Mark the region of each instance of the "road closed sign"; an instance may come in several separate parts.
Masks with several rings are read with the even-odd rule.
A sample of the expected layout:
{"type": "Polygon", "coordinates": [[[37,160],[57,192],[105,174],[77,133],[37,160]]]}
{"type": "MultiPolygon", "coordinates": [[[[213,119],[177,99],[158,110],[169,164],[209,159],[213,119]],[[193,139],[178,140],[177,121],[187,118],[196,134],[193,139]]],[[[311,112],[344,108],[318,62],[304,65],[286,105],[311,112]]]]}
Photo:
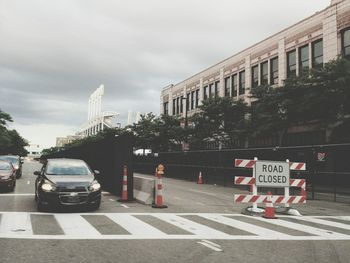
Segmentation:
{"type": "Polygon", "coordinates": [[[290,171],[289,167],[289,163],[285,162],[262,161],[256,161],[255,168],[255,174],[256,186],[263,187],[285,187],[289,186],[290,171]]]}

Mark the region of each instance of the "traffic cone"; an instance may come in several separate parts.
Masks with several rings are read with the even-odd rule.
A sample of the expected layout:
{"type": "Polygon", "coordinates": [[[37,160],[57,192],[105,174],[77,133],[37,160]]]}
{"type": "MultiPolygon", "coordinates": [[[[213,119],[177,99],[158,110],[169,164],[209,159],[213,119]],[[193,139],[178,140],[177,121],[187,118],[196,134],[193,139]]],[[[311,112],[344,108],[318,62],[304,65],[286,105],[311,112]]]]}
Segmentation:
{"type": "Polygon", "coordinates": [[[161,165],[160,164],[156,170],[156,179],[155,184],[156,182],[155,189],[155,196],[156,194],[155,200],[155,204],[152,205],[153,208],[167,208],[168,206],[164,204],[163,203],[163,192],[162,177],[164,166],[161,165]]]}
{"type": "Polygon", "coordinates": [[[265,213],[263,217],[267,219],[277,219],[277,217],[275,215],[275,210],[273,205],[272,200],[271,192],[269,190],[267,193],[267,198],[265,210],[265,213]]]}
{"type": "Polygon", "coordinates": [[[197,184],[203,184],[202,175],[200,171],[199,173],[198,180],[197,184]]]}
{"type": "Polygon", "coordinates": [[[128,166],[124,165],[123,170],[123,177],[122,190],[122,194],[121,199],[120,199],[117,201],[123,202],[128,201],[128,181],[127,176],[128,178],[128,172],[127,167],[128,166]]]}

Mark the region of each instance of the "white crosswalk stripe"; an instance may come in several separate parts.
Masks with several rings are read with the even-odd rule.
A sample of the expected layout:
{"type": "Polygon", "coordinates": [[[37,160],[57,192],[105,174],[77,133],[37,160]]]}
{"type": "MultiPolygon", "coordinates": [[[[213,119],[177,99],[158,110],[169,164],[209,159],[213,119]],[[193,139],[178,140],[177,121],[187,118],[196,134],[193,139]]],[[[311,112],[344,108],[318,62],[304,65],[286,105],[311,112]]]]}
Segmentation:
{"type": "Polygon", "coordinates": [[[239,214],[193,213],[82,213],[62,214],[15,212],[0,212],[0,238],[45,239],[114,239],[122,240],[127,239],[183,239],[204,240],[323,240],[350,240],[350,216],[329,216],[325,217],[315,216],[294,217],[290,216],[282,216],[278,219],[267,219],[256,217],[250,217],[239,214]],[[44,227],[40,225],[40,215],[46,215],[45,220],[49,219],[53,221],[52,225],[57,227],[60,231],[55,234],[39,234],[35,231],[44,227]],[[106,234],[105,230],[109,223],[111,227],[115,227],[125,230],[118,234],[106,234]],[[246,232],[246,235],[234,235],[223,232],[230,227],[246,232]],[[188,233],[182,234],[166,233],[166,230],[174,227],[188,233]],[[151,224],[150,222],[163,222],[162,230],[158,229],[156,223],[151,224]],[[200,223],[192,221],[193,216],[201,218],[200,223]],[[305,233],[301,235],[291,235],[296,230],[305,233]],[[154,220],[143,222],[143,215],[154,220]],[[204,224],[201,220],[212,222],[211,227],[204,224]],[[221,229],[215,229],[214,225],[223,225],[221,229]],[[104,235],[99,230],[101,224],[104,229],[104,235]],[[341,219],[342,224],[331,219],[341,219]],[[164,224],[170,227],[164,229],[164,224]],[[32,221],[33,215],[37,218],[32,221]]]}

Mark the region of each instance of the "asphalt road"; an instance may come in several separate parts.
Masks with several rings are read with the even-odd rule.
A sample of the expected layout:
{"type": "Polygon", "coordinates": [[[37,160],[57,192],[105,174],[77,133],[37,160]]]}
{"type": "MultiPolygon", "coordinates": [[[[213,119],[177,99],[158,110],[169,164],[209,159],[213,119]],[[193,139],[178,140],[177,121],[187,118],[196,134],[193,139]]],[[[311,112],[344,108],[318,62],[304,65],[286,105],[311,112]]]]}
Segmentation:
{"type": "Polygon", "coordinates": [[[87,213],[80,211],[73,213],[37,213],[34,199],[34,170],[40,169],[38,162],[25,162],[23,169],[23,177],[17,181],[15,193],[0,192],[0,262],[153,262],[325,262],[350,262],[350,205],[328,202],[311,201],[296,208],[304,215],[301,219],[288,216],[271,221],[240,215],[241,210],[246,206],[233,204],[233,189],[211,185],[198,185],[194,183],[164,178],[165,202],[169,208],[159,210],[135,202],[122,204],[116,201],[117,197],[107,193],[103,194],[101,208],[97,211],[87,213]]]}

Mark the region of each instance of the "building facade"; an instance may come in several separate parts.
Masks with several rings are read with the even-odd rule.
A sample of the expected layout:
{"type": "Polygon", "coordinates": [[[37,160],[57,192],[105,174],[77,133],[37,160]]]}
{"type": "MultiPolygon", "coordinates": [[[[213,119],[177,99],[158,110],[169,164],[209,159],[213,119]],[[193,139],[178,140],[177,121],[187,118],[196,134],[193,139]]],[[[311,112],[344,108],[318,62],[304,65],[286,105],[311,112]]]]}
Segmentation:
{"type": "Polygon", "coordinates": [[[350,58],[350,0],[332,0],[328,7],[301,21],[242,51],[191,77],[175,85],[168,85],[162,90],[160,100],[160,113],[168,115],[177,115],[185,117],[186,113],[190,116],[194,114],[205,99],[215,97],[231,97],[235,100],[242,99],[249,104],[251,103],[249,97],[250,88],[258,85],[267,84],[282,86],[284,80],[288,77],[302,74],[305,70],[322,65],[342,55],[350,58]]]}

